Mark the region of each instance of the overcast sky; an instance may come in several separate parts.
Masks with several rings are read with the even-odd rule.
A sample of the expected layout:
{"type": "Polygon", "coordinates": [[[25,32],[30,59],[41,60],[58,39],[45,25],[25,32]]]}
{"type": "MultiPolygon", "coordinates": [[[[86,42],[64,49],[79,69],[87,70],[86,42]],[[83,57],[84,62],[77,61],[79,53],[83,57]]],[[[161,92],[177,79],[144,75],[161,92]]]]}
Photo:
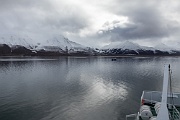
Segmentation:
{"type": "Polygon", "coordinates": [[[161,42],[167,43],[178,42],[180,39],[180,0],[98,0],[31,0],[0,0],[0,30],[1,34],[10,34],[27,35],[33,38],[34,42],[40,42],[46,40],[48,37],[59,34],[67,37],[71,40],[88,46],[94,46],[96,47],[105,45],[115,41],[125,41],[127,40],[139,43],[139,44],[152,46],[154,44],[161,42]]]}

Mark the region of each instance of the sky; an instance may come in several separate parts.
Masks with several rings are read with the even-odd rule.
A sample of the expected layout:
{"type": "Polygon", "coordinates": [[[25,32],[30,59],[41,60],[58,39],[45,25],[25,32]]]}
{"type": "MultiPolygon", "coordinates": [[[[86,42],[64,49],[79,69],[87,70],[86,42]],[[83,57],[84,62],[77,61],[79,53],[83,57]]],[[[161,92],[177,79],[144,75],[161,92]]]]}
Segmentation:
{"type": "Polygon", "coordinates": [[[68,38],[72,41],[77,42],[84,45],[94,47],[101,47],[108,44],[112,42],[116,42],[131,41],[137,43],[141,45],[152,46],[158,43],[174,44],[180,41],[180,0],[98,0],[31,0],[0,0],[0,34],[6,35],[10,34],[23,35],[27,35],[33,39],[28,42],[42,42],[55,35],[62,35],[68,38]]]}

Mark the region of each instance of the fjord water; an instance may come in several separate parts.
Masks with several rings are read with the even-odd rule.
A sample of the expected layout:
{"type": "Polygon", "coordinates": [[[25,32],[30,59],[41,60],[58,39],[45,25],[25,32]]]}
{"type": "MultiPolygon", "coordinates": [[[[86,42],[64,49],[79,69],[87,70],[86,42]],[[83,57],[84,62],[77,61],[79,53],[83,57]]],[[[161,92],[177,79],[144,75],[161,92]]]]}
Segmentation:
{"type": "Polygon", "coordinates": [[[164,64],[170,63],[172,68],[173,91],[180,92],[180,57],[119,57],[113,62],[111,57],[72,57],[38,58],[30,58],[0,58],[0,120],[124,120],[126,114],[136,113],[139,109],[141,95],[143,90],[162,90],[163,68],[164,64]]]}

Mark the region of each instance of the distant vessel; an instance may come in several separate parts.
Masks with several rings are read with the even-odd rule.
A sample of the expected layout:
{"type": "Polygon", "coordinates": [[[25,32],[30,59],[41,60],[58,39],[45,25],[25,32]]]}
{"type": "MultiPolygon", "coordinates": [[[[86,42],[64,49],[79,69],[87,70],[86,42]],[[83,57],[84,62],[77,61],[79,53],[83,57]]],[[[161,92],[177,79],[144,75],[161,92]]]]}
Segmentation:
{"type": "Polygon", "coordinates": [[[165,65],[164,68],[164,75],[163,84],[163,88],[162,92],[158,91],[143,91],[141,98],[141,102],[140,111],[136,114],[134,114],[126,115],[126,120],[180,120],[180,93],[174,93],[172,92],[171,81],[171,72],[170,65],[165,65]]]}
{"type": "Polygon", "coordinates": [[[117,59],[116,58],[112,58],[112,61],[116,61],[117,59]]]}

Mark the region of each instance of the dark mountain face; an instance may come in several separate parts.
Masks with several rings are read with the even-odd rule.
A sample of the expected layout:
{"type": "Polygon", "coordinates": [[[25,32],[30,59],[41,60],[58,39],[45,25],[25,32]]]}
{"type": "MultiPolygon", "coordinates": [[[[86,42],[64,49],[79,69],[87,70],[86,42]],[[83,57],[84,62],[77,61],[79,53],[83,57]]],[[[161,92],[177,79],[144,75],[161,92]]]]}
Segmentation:
{"type": "Polygon", "coordinates": [[[136,50],[124,49],[118,48],[120,49],[108,49],[102,50],[101,54],[106,55],[148,55],[152,56],[155,55],[159,56],[163,55],[161,56],[165,56],[168,55],[166,56],[173,55],[180,55],[180,51],[170,51],[172,52],[157,50],[152,51],[154,50],[148,50],[140,49],[136,50]]]}
{"type": "Polygon", "coordinates": [[[31,55],[32,53],[32,51],[23,46],[17,45],[13,46],[12,45],[11,51],[12,49],[12,54],[15,55],[31,55]]]}
{"type": "Polygon", "coordinates": [[[154,55],[154,51],[150,50],[144,50],[140,49],[142,50],[137,50],[140,55],[154,55]]]}
{"type": "Polygon", "coordinates": [[[0,55],[10,55],[11,53],[11,49],[8,45],[4,44],[0,44],[0,55]]]}

